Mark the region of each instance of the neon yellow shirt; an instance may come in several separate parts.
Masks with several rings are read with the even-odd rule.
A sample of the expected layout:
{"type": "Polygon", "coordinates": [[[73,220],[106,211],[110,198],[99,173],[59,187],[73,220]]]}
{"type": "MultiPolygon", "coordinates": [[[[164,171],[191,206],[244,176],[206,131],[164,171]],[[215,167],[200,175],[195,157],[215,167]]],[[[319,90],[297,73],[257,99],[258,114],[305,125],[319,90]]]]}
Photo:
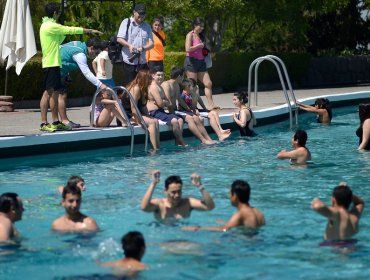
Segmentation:
{"type": "Polygon", "coordinates": [[[64,26],[60,24],[56,23],[56,19],[44,17],[42,19],[43,22],[40,28],[40,39],[42,51],[42,66],[43,68],[60,66],[61,68],[62,62],[60,52],[60,44],[65,40],[65,35],[83,34],[83,27],[72,27],[64,26]]]}

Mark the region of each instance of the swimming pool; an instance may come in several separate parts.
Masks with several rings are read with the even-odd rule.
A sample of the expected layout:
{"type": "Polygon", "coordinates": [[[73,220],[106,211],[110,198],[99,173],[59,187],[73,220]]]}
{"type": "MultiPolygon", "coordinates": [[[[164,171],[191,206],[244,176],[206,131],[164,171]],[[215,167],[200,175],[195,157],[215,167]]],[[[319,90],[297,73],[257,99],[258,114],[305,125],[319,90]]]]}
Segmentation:
{"type": "MultiPolygon", "coordinates": [[[[310,201],[317,196],[329,204],[332,189],[339,181],[347,181],[354,191],[367,200],[370,194],[370,152],[357,152],[358,140],[354,133],[358,125],[357,107],[334,109],[333,123],[329,126],[316,124],[314,115],[305,114],[300,119],[300,127],[309,132],[307,145],[311,152],[314,163],[307,168],[292,167],[287,162],[274,159],[281,149],[290,149],[290,141],[293,134],[287,122],[256,128],[259,136],[253,139],[244,139],[237,137],[237,131],[231,140],[212,146],[195,145],[196,140],[189,140],[190,148],[174,148],[171,141],[158,155],[121,159],[119,149],[78,154],[79,162],[72,164],[65,163],[56,165],[47,157],[38,158],[39,164],[30,161],[17,168],[2,168],[0,180],[1,192],[16,191],[24,200],[25,211],[23,221],[16,224],[24,238],[22,245],[14,254],[0,255],[0,279],[108,279],[109,269],[98,267],[96,259],[107,261],[122,257],[118,242],[123,234],[131,230],[139,230],[144,234],[148,248],[143,260],[151,269],[140,274],[139,279],[324,279],[368,279],[370,275],[370,224],[366,207],[360,225],[360,233],[356,236],[359,241],[354,252],[345,254],[326,247],[319,247],[326,223],[325,219],[310,209],[310,201]],[[200,172],[205,187],[212,195],[217,206],[212,212],[193,212],[191,217],[175,226],[167,226],[156,223],[152,214],[141,212],[139,207],[140,201],[150,181],[148,170],[161,169],[162,179],[155,192],[153,197],[160,197],[163,193],[163,179],[172,174],[181,175],[184,181],[183,194],[199,197],[199,192],[190,185],[189,175],[194,171],[200,172]],[[267,224],[256,236],[250,237],[241,230],[235,230],[225,233],[203,232],[183,232],[179,229],[184,225],[215,225],[217,220],[227,220],[234,211],[228,200],[229,186],[234,179],[246,179],[252,187],[251,204],[261,209],[265,215],[267,224]],[[64,235],[52,233],[49,228],[53,220],[64,213],[64,209],[59,205],[60,199],[56,192],[56,186],[64,183],[71,174],[81,175],[86,180],[87,190],[83,195],[82,212],[95,217],[102,231],[92,236],[64,235]]],[[[10,158],[8,165],[12,165],[10,158]]]]}

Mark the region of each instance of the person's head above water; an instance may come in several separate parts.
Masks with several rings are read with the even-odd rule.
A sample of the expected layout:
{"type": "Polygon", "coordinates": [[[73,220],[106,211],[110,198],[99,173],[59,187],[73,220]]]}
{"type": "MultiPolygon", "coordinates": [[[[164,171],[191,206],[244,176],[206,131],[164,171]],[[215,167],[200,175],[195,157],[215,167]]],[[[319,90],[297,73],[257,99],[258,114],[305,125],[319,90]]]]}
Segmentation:
{"type": "MultiPolygon", "coordinates": [[[[242,180],[236,180],[232,183],[230,191],[231,198],[235,195],[239,202],[242,203],[247,204],[249,203],[250,193],[250,187],[248,183],[246,181],[242,180]]],[[[233,204],[234,206],[234,202],[232,199],[233,204]]]]}
{"type": "Polygon", "coordinates": [[[130,258],[136,259],[136,260],[140,261],[143,256],[145,252],[146,244],[145,246],[145,241],[143,236],[140,232],[136,231],[131,231],[124,235],[121,240],[122,248],[124,252],[125,257],[130,258]]]}
{"type": "Polygon", "coordinates": [[[370,118],[370,103],[362,103],[360,104],[359,105],[359,117],[361,124],[367,119],[370,118]]]}
{"type": "Polygon", "coordinates": [[[298,141],[297,142],[301,147],[305,147],[307,140],[308,137],[306,132],[303,130],[297,130],[294,135],[293,138],[294,141],[298,141]]]}
{"type": "Polygon", "coordinates": [[[352,201],[353,195],[351,188],[345,183],[343,182],[338,185],[338,186],[334,188],[333,193],[332,195],[335,200],[337,205],[339,206],[343,206],[344,208],[348,209],[352,201]]]}

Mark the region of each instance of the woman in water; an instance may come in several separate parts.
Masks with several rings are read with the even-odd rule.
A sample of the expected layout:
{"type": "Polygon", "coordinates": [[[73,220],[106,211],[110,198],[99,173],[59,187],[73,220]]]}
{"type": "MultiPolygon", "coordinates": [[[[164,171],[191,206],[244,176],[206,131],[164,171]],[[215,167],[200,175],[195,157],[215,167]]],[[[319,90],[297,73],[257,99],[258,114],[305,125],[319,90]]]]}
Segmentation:
{"type": "Polygon", "coordinates": [[[329,100],[325,98],[320,98],[316,99],[315,104],[314,106],[306,105],[302,103],[298,103],[299,108],[308,112],[311,112],[317,114],[317,122],[320,123],[326,123],[324,124],[330,123],[332,118],[332,114],[331,105],[329,100]]]}
{"type": "Polygon", "coordinates": [[[364,103],[359,105],[359,111],[360,127],[356,130],[356,134],[359,138],[359,145],[358,149],[360,150],[364,149],[366,150],[370,150],[370,103],[364,103]]]}
{"type": "Polygon", "coordinates": [[[233,97],[233,103],[235,107],[239,109],[239,113],[234,113],[232,117],[233,119],[239,127],[241,137],[242,136],[256,136],[256,134],[253,130],[254,125],[256,125],[256,120],[251,109],[246,105],[248,102],[248,93],[245,91],[240,91],[236,93],[235,93],[233,97]]]}

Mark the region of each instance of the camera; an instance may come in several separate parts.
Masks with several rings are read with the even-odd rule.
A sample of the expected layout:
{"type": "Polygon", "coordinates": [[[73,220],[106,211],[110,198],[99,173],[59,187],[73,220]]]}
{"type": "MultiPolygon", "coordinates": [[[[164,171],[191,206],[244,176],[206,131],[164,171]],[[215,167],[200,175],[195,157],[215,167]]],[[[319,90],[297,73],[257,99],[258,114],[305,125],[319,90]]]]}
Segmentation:
{"type": "Polygon", "coordinates": [[[135,59],[139,58],[141,53],[136,49],[134,49],[132,53],[132,56],[128,58],[129,62],[132,63],[133,63],[135,59]]]}

